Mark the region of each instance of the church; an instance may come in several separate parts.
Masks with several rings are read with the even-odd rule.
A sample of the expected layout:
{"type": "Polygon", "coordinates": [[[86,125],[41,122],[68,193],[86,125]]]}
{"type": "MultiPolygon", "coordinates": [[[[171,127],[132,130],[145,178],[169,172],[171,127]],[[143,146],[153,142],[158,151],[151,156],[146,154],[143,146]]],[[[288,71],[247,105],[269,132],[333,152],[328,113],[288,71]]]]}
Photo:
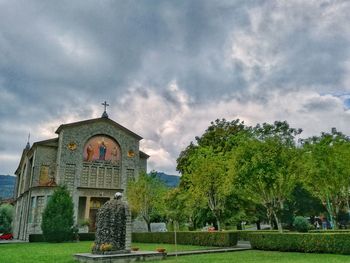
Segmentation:
{"type": "Polygon", "coordinates": [[[42,213],[56,186],[61,185],[66,185],[73,199],[76,224],[83,221],[89,222],[89,231],[95,231],[96,215],[97,209],[107,201],[111,199],[117,191],[126,191],[128,180],[134,180],[141,171],[147,171],[147,160],[150,156],[139,150],[139,142],[143,138],[114,121],[108,118],[105,101],[105,110],[100,118],[92,119],[60,125],[56,130],[57,138],[36,142],[30,147],[29,142],[23,151],[18,168],[15,173],[17,177],[15,192],[15,212],[13,233],[15,238],[22,240],[28,240],[30,234],[42,234],[41,227],[42,213]]]}

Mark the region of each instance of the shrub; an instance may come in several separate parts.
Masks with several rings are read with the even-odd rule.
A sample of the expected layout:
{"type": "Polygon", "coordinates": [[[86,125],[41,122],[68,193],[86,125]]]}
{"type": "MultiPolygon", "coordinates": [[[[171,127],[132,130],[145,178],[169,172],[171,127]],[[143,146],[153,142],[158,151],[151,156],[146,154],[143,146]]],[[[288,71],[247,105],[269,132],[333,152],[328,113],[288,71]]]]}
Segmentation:
{"type": "Polygon", "coordinates": [[[319,253],[329,253],[346,254],[350,254],[350,233],[250,233],[248,237],[253,249],[269,250],[284,251],[289,251],[319,253]]]}
{"type": "Polygon", "coordinates": [[[296,216],[293,222],[293,226],[297,232],[308,232],[309,228],[310,228],[310,224],[309,224],[308,220],[301,216],[296,216]]]}
{"type": "MultiPolygon", "coordinates": [[[[81,241],[94,241],[95,239],[95,233],[91,232],[92,233],[78,233],[79,239],[81,241]]],[[[30,234],[29,237],[29,242],[44,242],[45,240],[43,235],[41,234],[30,234]]]]}
{"type": "MultiPolygon", "coordinates": [[[[239,230],[237,231],[233,231],[238,233],[238,240],[243,241],[249,241],[249,235],[252,233],[279,233],[279,231],[277,230],[239,230]]],[[[289,232],[289,230],[283,230],[284,234],[286,232],[289,232]]]]}
{"type": "Polygon", "coordinates": [[[0,207],[0,233],[11,233],[12,229],[12,222],[14,210],[13,206],[8,204],[2,204],[0,207]]]}
{"type": "Polygon", "coordinates": [[[29,242],[44,242],[45,240],[43,235],[41,234],[30,234],[29,237],[29,242]]]}
{"type": "MultiPolygon", "coordinates": [[[[237,244],[238,236],[238,232],[177,232],[177,243],[187,245],[212,246],[225,247],[234,246],[237,244]]],[[[149,232],[145,233],[132,233],[132,238],[133,242],[148,243],[167,243],[174,244],[175,241],[174,236],[174,232],[149,232]]]]}
{"type": "Polygon", "coordinates": [[[93,232],[89,232],[91,233],[81,233],[77,234],[79,235],[79,240],[82,241],[94,241],[95,239],[95,233],[93,232]]]}
{"type": "Polygon", "coordinates": [[[42,216],[42,222],[41,226],[43,233],[44,239],[49,242],[59,242],[66,241],[74,239],[74,230],[73,225],[74,221],[73,214],[74,216],[73,204],[72,199],[68,191],[65,186],[60,186],[56,188],[45,209],[42,216]]]}

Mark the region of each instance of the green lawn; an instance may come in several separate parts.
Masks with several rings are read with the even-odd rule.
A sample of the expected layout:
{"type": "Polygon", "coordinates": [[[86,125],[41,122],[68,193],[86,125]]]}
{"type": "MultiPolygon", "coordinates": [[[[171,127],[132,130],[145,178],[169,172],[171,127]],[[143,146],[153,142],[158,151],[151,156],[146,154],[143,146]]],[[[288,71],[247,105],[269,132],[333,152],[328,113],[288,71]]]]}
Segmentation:
{"type": "MultiPolygon", "coordinates": [[[[188,263],[217,262],[226,262],[243,263],[248,262],[271,263],[275,262],[288,263],[335,263],[350,262],[350,256],[341,255],[321,254],[285,253],[277,252],[251,251],[214,254],[210,254],[191,256],[182,256],[177,259],[174,257],[170,257],[164,262],[169,263],[176,262],[181,263],[190,262],[188,263]]],[[[74,263],[73,254],[88,252],[92,243],[88,241],[85,242],[52,244],[48,243],[31,243],[9,244],[0,244],[0,263],[15,263],[19,262],[32,263],[47,263],[51,262],[64,263],[74,263]]],[[[154,250],[158,247],[162,247],[166,248],[168,252],[174,251],[174,245],[164,244],[133,244],[133,246],[138,247],[142,250],[154,250]]],[[[178,245],[178,251],[199,249],[203,249],[203,247],[178,245]]]]}
{"type": "MultiPolygon", "coordinates": [[[[71,263],[75,262],[73,259],[73,254],[78,253],[85,253],[89,252],[93,241],[84,241],[76,243],[28,243],[6,244],[0,244],[0,263],[15,263],[19,262],[32,263],[50,262],[65,263],[71,263]]],[[[138,247],[142,250],[156,251],[154,250],[159,247],[165,248],[169,252],[175,251],[175,246],[170,244],[142,244],[134,243],[132,247],[138,247]]],[[[206,247],[178,245],[177,247],[178,251],[191,250],[204,249],[206,247]]]]}
{"type": "MultiPolygon", "coordinates": [[[[251,250],[247,251],[224,253],[207,254],[192,256],[182,256],[177,258],[171,257],[164,261],[164,263],[202,263],[204,262],[215,263],[276,263],[274,262],[283,263],[346,263],[350,262],[350,256],[343,255],[321,254],[292,253],[286,252],[280,252],[262,251],[251,250]]],[[[151,263],[158,262],[155,261],[151,263]]]]}

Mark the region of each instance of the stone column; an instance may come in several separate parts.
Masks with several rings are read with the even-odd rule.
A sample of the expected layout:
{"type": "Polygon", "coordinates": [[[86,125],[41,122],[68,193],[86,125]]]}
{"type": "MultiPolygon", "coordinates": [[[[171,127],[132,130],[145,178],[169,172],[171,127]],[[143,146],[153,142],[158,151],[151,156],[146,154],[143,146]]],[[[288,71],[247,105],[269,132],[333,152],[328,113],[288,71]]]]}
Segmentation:
{"type": "Polygon", "coordinates": [[[85,212],[84,218],[87,219],[89,219],[90,205],[90,196],[86,196],[85,212]]]}

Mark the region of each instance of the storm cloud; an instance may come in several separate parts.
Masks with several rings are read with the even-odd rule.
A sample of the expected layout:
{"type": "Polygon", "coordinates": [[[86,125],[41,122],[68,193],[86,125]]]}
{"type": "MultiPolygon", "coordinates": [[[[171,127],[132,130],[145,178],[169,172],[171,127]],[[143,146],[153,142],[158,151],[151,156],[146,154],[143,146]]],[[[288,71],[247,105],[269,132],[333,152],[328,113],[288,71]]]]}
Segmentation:
{"type": "Polygon", "coordinates": [[[141,148],[150,155],[149,168],[175,174],[176,159],[180,151],[205,130],[212,120],[219,118],[233,119],[239,118],[252,125],[258,122],[271,122],[275,120],[286,120],[294,127],[303,128],[303,137],[316,135],[333,127],[350,135],[350,102],[350,32],[349,23],[350,1],[292,0],[288,1],[100,1],[0,1],[0,174],[13,174],[30,131],[32,141],[55,137],[55,130],[60,124],[101,116],[103,109],[100,103],[106,100],[112,105],[108,109],[109,117],[144,137],[141,148]]]}

